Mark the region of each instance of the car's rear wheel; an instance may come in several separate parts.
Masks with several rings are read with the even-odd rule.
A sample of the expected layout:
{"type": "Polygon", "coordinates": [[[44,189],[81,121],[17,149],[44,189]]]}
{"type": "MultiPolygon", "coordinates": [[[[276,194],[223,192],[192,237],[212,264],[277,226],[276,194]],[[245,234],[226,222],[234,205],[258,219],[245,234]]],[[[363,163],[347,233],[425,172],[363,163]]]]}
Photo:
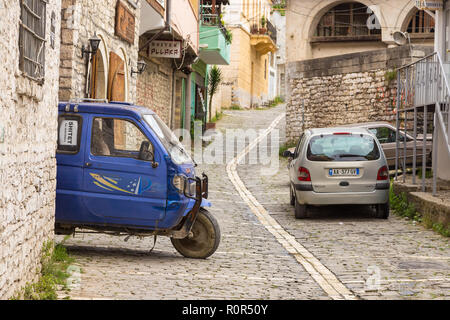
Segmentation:
{"type": "Polygon", "coordinates": [[[294,192],[292,186],[290,188],[290,203],[293,207],[295,204],[295,200],[296,202],[294,192]]]}
{"type": "Polygon", "coordinates": [[[218,223],[214,216],[205,209],[201,208],[196,219],[189,236],[183,239],[177,239],[171,238],[172,244],[179,253],[188,258],[201,259],[205,259],[213,254],[219,246],[221,235],[218,223]]]}
{"type": "Polygon", "coordinates": [[[298,219],[303,219],[307,217],[307,205],[303,205],[299,204],[297,200],[295,200],[295,218],[298,219]]]}
{"type": "Polygon", "coordinates": [[[390,209],[389,202],[388,203],[376,205],[376,217],[380,219],[388,219],[390,213],[390,209]]]}

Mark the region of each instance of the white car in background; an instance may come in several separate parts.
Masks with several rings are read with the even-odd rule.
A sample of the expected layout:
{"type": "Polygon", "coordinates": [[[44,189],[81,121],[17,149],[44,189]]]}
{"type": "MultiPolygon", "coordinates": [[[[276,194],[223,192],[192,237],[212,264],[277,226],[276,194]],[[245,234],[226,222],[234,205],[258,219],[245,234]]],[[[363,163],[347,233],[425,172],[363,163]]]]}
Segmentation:
{"type": "Polygon", "coordinates": [[[341,128],[308,129],[303,133],[294,152],[286,151],[283,156],[292,158],[289,165],[291,204],[295,206],[295,217],[299,219],[307,217],[308,206],[337,205],[348,205],[355,204],[376,206],[376,216],[381,219],[387,219],[389,215],[389,192],[390,184],[388,166],[382,147],[374,134],[364,128],[341,128]]]}

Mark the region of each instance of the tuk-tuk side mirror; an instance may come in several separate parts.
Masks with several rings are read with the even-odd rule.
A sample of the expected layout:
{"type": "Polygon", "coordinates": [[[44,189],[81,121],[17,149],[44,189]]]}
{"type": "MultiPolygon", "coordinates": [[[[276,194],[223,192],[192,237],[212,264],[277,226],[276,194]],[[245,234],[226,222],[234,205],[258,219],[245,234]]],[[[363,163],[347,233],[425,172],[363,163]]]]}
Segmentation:
{"type": "Polygon", "coordinates": [[[152,152],[148,149],[150,149],[150,145],[149,141],[143,141],[141,144],[140,150],[139,153],[139,159],[145,161],[152,161],[154,160],[154,156],[152,152]]]}

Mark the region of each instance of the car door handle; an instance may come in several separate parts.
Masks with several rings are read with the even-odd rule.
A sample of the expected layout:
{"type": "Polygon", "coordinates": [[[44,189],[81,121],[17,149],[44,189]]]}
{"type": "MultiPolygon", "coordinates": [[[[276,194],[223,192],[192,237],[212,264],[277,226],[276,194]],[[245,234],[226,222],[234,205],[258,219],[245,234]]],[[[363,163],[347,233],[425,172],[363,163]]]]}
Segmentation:
{"type": "Polygon", "coordinates": [[[85,165],[87,167],[91,167],[92,165],[92,163],[88,162],[86,162],[85,165]]]}

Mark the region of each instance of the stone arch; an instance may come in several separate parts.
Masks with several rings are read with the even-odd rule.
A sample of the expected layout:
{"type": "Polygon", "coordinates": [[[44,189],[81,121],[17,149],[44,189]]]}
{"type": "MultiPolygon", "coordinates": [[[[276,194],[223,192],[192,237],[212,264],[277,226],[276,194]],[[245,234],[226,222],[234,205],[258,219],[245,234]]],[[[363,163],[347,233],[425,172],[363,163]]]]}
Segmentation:
{"type": "MultiPolygon", "coordinates": [[[[398,20],[402,23],[399,26],[399,30],[403,31],[403,32],[407,31],[411,18],[413,18],[419,10],[414,6],[412,6],[407,12],[407,13],[403,18],[401,21],[400,19],[398,20]]],[[[426,15],[428,14],[426,13],[425,13],[426,15]]]]}
{"type": "Polygon", "coordinates": [[[352,0],[322,0],[319,4],[314,7],[309,13],[306,25],[309,25],[310,27],[307,31],[306,38],[309,39],[314,36],[315,30],[316,30],[321,18],[330,10],[334,7],[341,4],[353,2],[354,3],[359,3],[365,5],[370,8],[375,12],[377,17],[383,31],[387,26],[386,21],[381,11],[376,12],[377,11],[373,9],[376,4],[369,0],[360,0],[356,1],[352,0]]]}
{"type": "Polygon", "coordinates": [[[129,77],[131,73],[129,60],[130,61],[125,49],[121,46],[119,48],[119,56],[123,59],[124,63],[125,79],[125,101],[129,101],[129,81],[130,81],[129,77]]]}
{"type": "Polygon", "coordinates": [[[101,40],[96,56],[93,58],[93,62],[89,66],[89,73],[91,76],[91,86],[90,90],[91,94],[91,97],[98,99],[107,99],[108,73],[109,67],[108,50],[105,38],[102,34],[96,34],[101,40]]]}
{"type": "Polygon", "coordinates": [[[404,7],[399,16],[397,20],[396,27],[396,29],[402,31],[406,31],[410,20],[416,13],[418,9],[417,8],[413,2],[408,2],[404,7]]]}

